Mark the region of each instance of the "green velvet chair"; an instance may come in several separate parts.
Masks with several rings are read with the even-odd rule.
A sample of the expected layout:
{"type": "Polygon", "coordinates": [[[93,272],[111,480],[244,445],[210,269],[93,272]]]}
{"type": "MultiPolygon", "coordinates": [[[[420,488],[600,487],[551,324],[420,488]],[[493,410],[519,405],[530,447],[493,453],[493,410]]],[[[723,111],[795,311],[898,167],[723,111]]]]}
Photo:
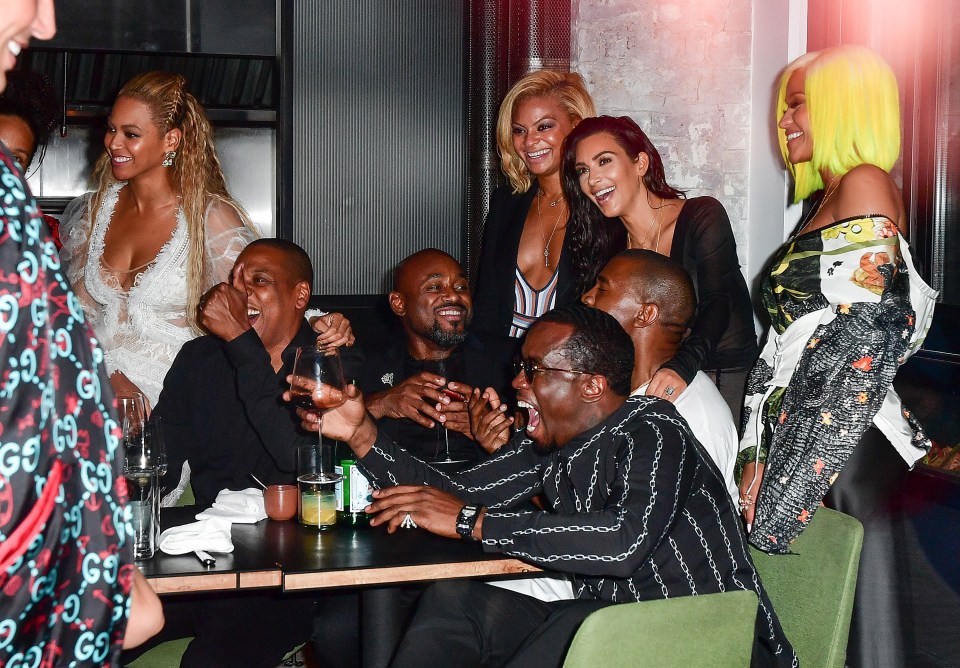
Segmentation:
{"type": "Polygon", "coordinates": [[[801,665],[827,668],[844,666],[864,528],[857,519],[824,507],[818,509],[808,526],[791,545],[792,555],[768,555],[751,547],[753,560],[786,634],[793,645],[801,665]]]}
{"type": "Polygon", "coordinates": [[[142,655],[132,662],[125,664],[128,668],[177,668],[180,664],[180,660],[193,638],[179,638],[158,645],[142,655]]]}
{"type": "Polygon", "coordinates": [[[573,640],[564,663],[564,668],[595,668],[633,666],[647,666],[663,668],[687,668],[691,666],[718,668],[743,668],[750,665],[758,601],[754,591],[739,591],[613,605],[594,612],[583,622],[573,640]]]}

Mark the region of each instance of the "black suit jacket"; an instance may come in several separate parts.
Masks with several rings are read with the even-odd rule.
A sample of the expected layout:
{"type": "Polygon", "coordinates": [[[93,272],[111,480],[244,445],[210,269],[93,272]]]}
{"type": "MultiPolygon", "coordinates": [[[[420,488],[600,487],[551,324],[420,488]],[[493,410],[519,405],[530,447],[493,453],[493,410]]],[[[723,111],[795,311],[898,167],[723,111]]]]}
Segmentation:
{"type": "MultiPolygon", "coordinates": [[[[472,331],[497,336],[508,336],[513,317],[517,254],[525,220],[539,187],[535,184],[523,194],[513,194],[509,185],[499,188],[494,192],[485,224],[476,284],[473,295],[473,311],[472,331]]],[[[559,265],[556,305],[562,305],[574,299],[571,254],[565,237],[559,265]]]]}

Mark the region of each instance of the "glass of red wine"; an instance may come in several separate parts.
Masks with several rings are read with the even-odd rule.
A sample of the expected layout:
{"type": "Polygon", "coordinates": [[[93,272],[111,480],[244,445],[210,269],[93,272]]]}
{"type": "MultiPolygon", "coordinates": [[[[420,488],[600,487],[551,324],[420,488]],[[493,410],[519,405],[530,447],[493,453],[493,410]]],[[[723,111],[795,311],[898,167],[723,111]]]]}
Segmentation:
{"type": "MultiPolygon", "coordinates": [[[[437,423],[437,445],[433,464],[450,465],[463,463],[464,460],[453,458],[450,453],[449,432],[446,427],[437,423]],[[443,446],[443,457],[441,457],[441,442],[443,446]]],[[[425,371],[444,377],[449,384],[452,375],[457,373],[457,366],[448,358],[442,359],[432,359],[424,360],[423,367],[425,371]]],[[[453,401],[465,401],[467,398],[445,386],[440,391],[453,401]]]]}
{"type": "MultiPolygon", "coordinates": [[[[298,347],[291,376],[290,392],[292,404],[318,413],[318,426],[322,427],[323,412],[342,405],[346,398],[344,394],[345,381],[340,357],[336,348],[313,346],[298,347]]],[[[317,472],[322,478],[335,477],[332,461],[331,445],[323,442],[322,435],[318,429],[319,468],[317,472]]]]}

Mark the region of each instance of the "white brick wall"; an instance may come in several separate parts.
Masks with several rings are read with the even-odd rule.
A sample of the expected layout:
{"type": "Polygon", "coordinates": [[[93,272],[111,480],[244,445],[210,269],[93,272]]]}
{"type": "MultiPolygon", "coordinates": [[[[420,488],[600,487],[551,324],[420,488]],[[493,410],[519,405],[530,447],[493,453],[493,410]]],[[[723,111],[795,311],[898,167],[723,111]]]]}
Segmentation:
{"type": "Polygon", "coordinates": [[[752,1],[748,0],[573,0],[572,68],[584,77],[601,113],[631,116],[639,123],[662,154],[669,183],[693,196],[711,194],[723,203],[730,216],[743,265],[747,257],[747,229],[751,128],[752,1]]]}

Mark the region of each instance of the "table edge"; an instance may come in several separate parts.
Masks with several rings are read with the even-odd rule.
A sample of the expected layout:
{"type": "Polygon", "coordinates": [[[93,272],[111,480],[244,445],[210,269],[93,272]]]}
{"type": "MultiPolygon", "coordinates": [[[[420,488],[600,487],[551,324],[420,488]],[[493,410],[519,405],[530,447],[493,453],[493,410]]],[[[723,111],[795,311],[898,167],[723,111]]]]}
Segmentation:
{"type": "Polygon", "coordinates": [[[329,571],[283,572],[283,591],[291,591],[386,584],[395,584],[407,582],[490,577],[522,573],[534,573],[543,572],[540,568],[514,558],[506,558],[462,562],[398,566],[377,568],[348,569],[329,571]]]}

